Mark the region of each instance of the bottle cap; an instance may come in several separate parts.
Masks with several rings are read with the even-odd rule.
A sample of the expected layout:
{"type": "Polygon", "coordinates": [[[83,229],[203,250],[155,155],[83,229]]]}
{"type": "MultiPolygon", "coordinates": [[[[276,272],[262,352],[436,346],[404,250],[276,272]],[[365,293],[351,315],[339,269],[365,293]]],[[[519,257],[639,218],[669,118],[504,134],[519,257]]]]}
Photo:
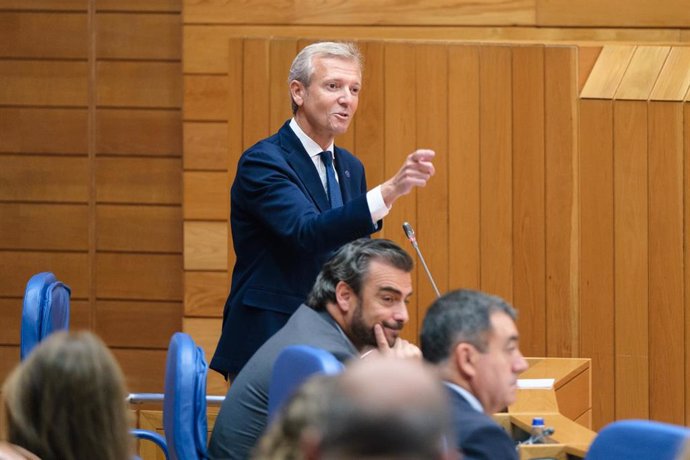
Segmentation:
{"type": "Polygon", "coordinates": [[[544,421],[543,417],[534,417],[532,420],[532,426],[544,426],[544,421]]]}

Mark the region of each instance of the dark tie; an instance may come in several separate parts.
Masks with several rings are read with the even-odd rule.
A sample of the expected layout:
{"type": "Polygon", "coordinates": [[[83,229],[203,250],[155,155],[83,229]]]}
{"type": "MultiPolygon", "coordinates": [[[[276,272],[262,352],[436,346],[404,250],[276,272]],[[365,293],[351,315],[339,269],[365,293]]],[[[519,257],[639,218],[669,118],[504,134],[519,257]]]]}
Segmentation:
{"type": "Polygon", "coordinates": [[[339,207],[343,205],[342,197],[339,186],[335,176],[335,172],[333,166],[333,160],[331,152],[327,151],[322,151],[320,155],[326,169],[326,187],[328,194],[329,201],[331,205],[331,209],[339,207]]]}

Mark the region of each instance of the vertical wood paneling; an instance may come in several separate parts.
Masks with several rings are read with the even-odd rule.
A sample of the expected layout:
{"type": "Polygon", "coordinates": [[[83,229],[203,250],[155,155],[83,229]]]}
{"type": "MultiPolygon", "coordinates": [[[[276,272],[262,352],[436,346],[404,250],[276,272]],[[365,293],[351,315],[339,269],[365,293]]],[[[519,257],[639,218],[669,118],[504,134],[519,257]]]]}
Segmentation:
{"type": "Polygon", "coordinates": [[[480,50],[479,60],[480,68],[480,139],[481,162],[480,167],[481,213],[481,289],[500,296],[511,302],[513,298],[512,226],[512,102],[511,81],[512,75],[511,48],[506,46],[482,46],[480,50]]]}
{"type": "Polygon", "coordinates": [[[548,114],[545,126],[546,173],[546,275],[547,329],[547,355],[552,356],[573,356],[577,351],[579,308],[577,295],[578,275],[578,198],[576,193],[577,175],[577,140],[576,135],[577,103],[577,77],[575,49],[567,47],[548,47],[545,52],[545,109],[548,114]]]}
{"type": "Polygon", "coordinates": [[[683,176],[684,192],[684,267],[685,276],[684,278],[685,308],[685,403],[685,424],[690,423],[690,358],[690,319],[690,183],[690,105],[687,101],[683,104],[684,108],[684,172],[683,176]]]}
{"type": "Polygon", "coordinates": [[[448,205],[449,241],[448,250],[449,288],[454,289],[462,287],[480,289],[480,242],[481,238],[480,219],[480,121],[479,112],[480,101],[479,88],[479,47],[475,45],[450,45],[449,50],[448,77],[450,83],[448,87],[448,120],[449,132],[448,149],[449,153],[448,164],[448,205]]]}
{"type": "Polygon", "coordinates": [[[528,356],[545,356],[546,350],[545,258],[544,211],[545,207],[544,136],[544,48],[540,46],[513,48],[513,88],[520,89],[513,92],[513,257],[514,273],[513,300],[520,313],[518,322],[521,338],[521,351],[528,356]]]}
{"type": "Polygon", "coordinates": [[[647,103],[643,101],[616,101],[614,105],[614,216],[615,252],[615,360],[616,374],[615,396],[616,418],[647,418],[649,409],[648,326],[648,264],[647,121],[647,103]]]}
{"type": "Polygon", "coordinates": [[[385,109],[384,100],[384,46],[382,42],[363,42],[358,45],[364,58],[365,68],[363,74],[363,85],[359,100],[359,104],[354,126],[355,135],[354,144],[354,153],[361,160],[365,167],[367,182],[369,189],[385,181],[385,159],[384,152],[385,124],[381,123],[384,118],[385,109]]]}
{"type": "Polygon", "coordinates": [[[614,420],[615,413],[614,400],[614,232],[613,173],[613,110],[611,101],[591,100],[582,100],[580,104],[580,246],[580,294],[581,334],[579,355],[592,359],[592,396],[592,425],[595,430],[614,420]]]}
{"type": "Polygon", "coordinates": [[[650,418],[680,424],[685,423],[685,369],[679,363],[685,362],[684,349],[683,223],[683,109],[681,104],[661,102],[649,104],[649,293],[650,314],[649,319],[650,357],[649,361],[650,381],[650,418]]]}
{"type": "MultiPolygon", "coordinates": [[[[448,75],[448,57],[447,48],[434,45],[419,45],[415,51],[417,81],[425,83],[417,85],[417,147],[435,150],[434,166],[437,172],[425,187],[417,191],[417,233],[427,249],[425,259],[440,291],[445,293],[448,289],[448,254],[446,250],[449,241],[448,226],[448,125],[437,121],[447,119],[448,108],[447,89],[449,84],[448,75]]],[[[427,308],[437,296],[425,272],[418,269],[415,289],[418,291],[418,322],[414,330],[419,330],[427,308]]]]}
{"type": "Polygon", "coordinates": [[[297,52],[297,41],[293,39],[289,40],[274,40],[270,42],[269,59],[269,70],[270,74],[269,81],[270,87],[269,92],[270,118],[269,129],[271,133],[276,132],[283,124],[286,120],[290,118],[292,113],[287,81],[291,64],[297,52]]]}
{"type": "Polygon", "coordinates": [[[270,88],[269,41],[255,39],[244,40],[243,81],[243,90],[244,96],[243,101],[243,149],[246,149],[261,139],[267,137],[270,133],[270,94],[266,88],[270,88]]]}
{"type": "MultiPolygon", "coordinates": [[[[384,68],[385,90],[385,177],[391,177],[397,172],[407,156],[418,146],[416,134],[416,114],[417,108],[416,93],[408,90],[417,84],[414,59],[408,58],[415,55],[415,45],[400,43],[388,43],[385,47],[384,68]],[[399,97],[403,93],[407,97],[399,97]]],[[[401,226],[404,221],[409,221],[415,228],[417,224],[415,219],[417,202],[415,191],[398,199],[387,218],[381,235],[397,242],[403,247],[410,249],[402,234],[401,226]]],[[[418,298],[416,292],[410,302],[409,310],[411,327],[405,327],[402,334],[405,338],[416,342],[417,331],[414,327],[417,321],[418,298]]],[[[424,270],[417,263],[415,271],[424,270]]]]}

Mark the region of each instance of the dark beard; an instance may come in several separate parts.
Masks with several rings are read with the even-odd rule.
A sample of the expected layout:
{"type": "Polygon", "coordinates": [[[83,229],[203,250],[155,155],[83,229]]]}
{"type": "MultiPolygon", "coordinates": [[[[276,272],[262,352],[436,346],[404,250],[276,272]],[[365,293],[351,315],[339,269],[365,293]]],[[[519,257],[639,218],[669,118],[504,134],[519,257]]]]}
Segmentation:
{"type": "MultiPolygon", "coordinates": [[[[361,300],[358,299],[358,301],[350,326],[350,338],[354,346],[359,350],[369,347],[377,348],[378,345],[374,331],[374,325],[368,326],[365,322],[363,316],[363,310],[361,300]]],[[[381,326],[401,330],[403,326],[402,322],[385,323],[381,322],[381,326]]],[[[390,348],[394,345],[387,338],[390,348]]]]}

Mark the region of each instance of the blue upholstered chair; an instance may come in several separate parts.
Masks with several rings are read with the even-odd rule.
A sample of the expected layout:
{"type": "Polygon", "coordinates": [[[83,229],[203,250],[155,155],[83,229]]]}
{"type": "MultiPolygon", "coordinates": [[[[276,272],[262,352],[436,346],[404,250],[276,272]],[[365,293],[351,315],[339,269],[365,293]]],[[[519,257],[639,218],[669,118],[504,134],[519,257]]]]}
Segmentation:
{"type": "Polygon", "coordinates": [[[47,272],[42,272],[31,277],[27,284],[23,301],[20,341],[20,359],[23,360],[38,343],[54,331],[68,329],[70,314],[70,297],[71,291],[69,287],[56,279],[53,273],[47,272]]]}
{"type": "Polygon", "coordinates": [[[604,427],[595,438],[586,456],[586,460],[675,460],[683,447],[684,443],[690,439],[690,429],[686,427],[647,420],[621,420],[610,424],[604,427]]]}
{"type": "Polygon", "coordinates": [[[204,356],[203,350],[195,344],[193,340],[188,334],[179,332],[173,335],[168,348],[166,368],[163,419],[164,430],[170,459],[175,460],[195,460],[208,458],[207,454],[206,381],[208,368],[204,356]]]}
{"type": "Polygon", "coordinates": [[[336,374],[342,371],[343,365],[334,355],[327,351],[306,345],[293,345],[285,348],[279,355],[274,364],[269,390],[269,401],[268,408],[270,420],[281,406],[302,383],[310,376],[317,373],[328,374],[336,374]]]}

